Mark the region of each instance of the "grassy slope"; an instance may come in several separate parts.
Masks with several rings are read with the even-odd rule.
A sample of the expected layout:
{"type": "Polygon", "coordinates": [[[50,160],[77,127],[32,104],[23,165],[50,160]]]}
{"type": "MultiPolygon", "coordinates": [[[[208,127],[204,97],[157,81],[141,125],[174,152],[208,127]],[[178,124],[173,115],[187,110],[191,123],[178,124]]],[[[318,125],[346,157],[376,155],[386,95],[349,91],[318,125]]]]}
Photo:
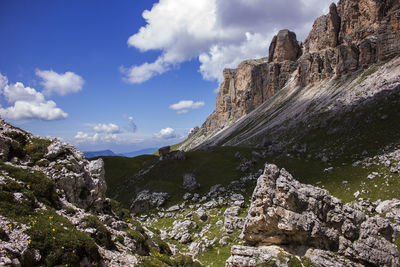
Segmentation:
{"type": "MultiPolygon", "coordinates": [[[[181,201],[183,196],[186,191],[182,186],[183,180],[183,175],[187,173],[193,173],[201,186],[196,193],[204,194],[209,191],[210,187],[216,184],[228,185],[231,181],[236,180],[247,174],[235,169],[240,164],[240,160],[235,158],[234,155],[237,151],[249,159],[252,151],[257,149],[233,147],[235,148],[224,147],[216,148],[213,152],[202,151],[202,150],[187,152],[187,160],[179,161],[169,160],[163,161],[159,161],[157,156],[142,156],[134,158],[104,157],[106,173],[106,179],[108,186],[107,195],[120,201],[123,205],[128,206],[134,194],[141,190],[147,189],[157,192],[166,192],[170,193],[172,197],[170,203],[181,201]],[[154,165],[147,174],[135,177],[141,168],[146,169],[152,165],[154,165]]],[[[253,171],[263,168],[263,162],[260,162],[254,167],[253,171]]]]}

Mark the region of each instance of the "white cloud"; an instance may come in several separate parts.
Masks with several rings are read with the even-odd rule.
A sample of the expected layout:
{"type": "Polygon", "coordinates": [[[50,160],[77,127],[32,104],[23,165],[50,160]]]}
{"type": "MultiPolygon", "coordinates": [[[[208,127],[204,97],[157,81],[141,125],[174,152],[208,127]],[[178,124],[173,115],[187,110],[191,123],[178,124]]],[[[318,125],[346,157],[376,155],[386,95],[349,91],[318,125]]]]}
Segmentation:
{"type": "Polygon", "coordinates": [[[104,133],[111,134],[115,134],[120,132],[120,127],[115,124],[111,123],[107,124],[99,123],[93,127],[93,130],[98,133],[104,133]]]}
{"type": "Polygon", "coordinates": [[[11,85],[7,85],[4,89],[3,93],[9,103],[13,103],[17,101],[23,101],[28,102],[41,103],[45,102],[45,98],[42,93],[38,92],[33,88],[27,87],[25,87],[23,83],[19,82],[16,83],[11,85]]]}
{"type": "Polygon", "coordinates": [[[72,72],[66,72],[62,74],[57,73],[51,70],[36,70],[36,75],[43,79],[40,83],[44,88],[43,94],[47,95],[56,94],[63,96],[67,94],[72,93],[79,92],[82,88],[85,81],[82,77],[72,72]]]}
{"type": "Polygon", "coordinates": [[[72,141],[72,142],[76,144],[89,144],[94,145],[107,144],[111,144],[126,145],[135,144],[139,143],[143,141],[143,139],[136,138],[132,136],[132,133],[123,133],[119,134],[107,133],[87,133],[80,131],[79,130],[72,141]]]}
{"type": "Polygon", "coordinates": [[[8,81],[7,77],[3,75],[0,72],[0,93],[2,93],[2,92],[5,87],[6,86],[8,85],[8,81]]]}
{"type": "Polygon", "coordinates": [[[236,68],[239,64],[241,62],[246,59],[253,59],[265,57],[268,51],[269,43],[267,40],[271,40],[275,32],[274,30],[270,35],[252,34],[248,32],[245,34],[246,38],[244,41],[236,45],[215,45],[210,48],[209,51],[199,54],[200,67],[200,71],[204,79],[212,81],[215,80],[222,82],[222,70],[225,68],[236,68]]]}
{"type": "Polygon", "coordinates": [[[145,82],[154,76],[161,74],[169,70],[169,67],[167,63],[166,65],[164,61],[161,57],[154,62],[152,63],[145,63],[140,66],[133,66],[130,68],[126,68],[122,67],[120,68],[121,72],[125,74],[126,75],[125,80],[131,83],[136,83],[136,84],[145,82]]]}
{"type": "Polygon", "coordinates": [[[0,114],[3,118],[15,120],[27,120],[31,119],[52,120],[67,119],[68,114],[59,108],[57,106],[55,102],[50,100],[46,100],[42,93],[38,92],[33,88],[25,87],[23,83],[19,82],[9,85],[8,84],[8,78],[0,74],[0,79],[2,92],[8,103],[13,104],[8,107],[0,107],[0,114]]]}
{"type": "Polygon", "coordinates": [[[0,108],[0,114],[3,118],[15,120],[42,119],[40,120],[58,120],[67,118],[68,114],[59,108],[57,108],[55,101],[48,101],[41,103],[32,103],[24,101],[16,101],[13,106],[5,108],[0,108]]]}
{"type": "Polygon", "coordinates": [[[91,135],[87,133],[81,132],[83,131],[78,131],[75,137],[76,142],[79,143],[91,143],[95,142],[99,139],[99,135],[100,134],[96,133],[92,135],[91,135]]]}
{"type": "Polygon", "coordinates": [[[235,67],[241,61],[247,59],[267,56],[270,41],[273,35],[280,29],[287,28],[297,33],[299,40],[304,40],[311,27],[313,21],[319,16],[326,12],[332,0],[240,0],[161,0],[150,9],[143,12],[143,16],[147,24],[128,39],[128,45],[136,48],[143,52],[151,50],[160,50],[161,54],[156,61],[121,69],[126,76],[126,80],[132,83],[142,83],[155,76],[170,70],[172,66],[197,57],[201,63],[200,71],[204,79],[221,81],[223,67],[235,67]]]}
{"type": "Polygon", "coordinates": [[[195,102],[191,100],[182,100],[177,103],[172,105],[171,104],[169,108],[177,111],[177,114],[185,114],[189,112],[189,109],[197,109],[204,106],[206,104],[202,101],[195,102]]]}
{"type": "Polygon", "coordinates": [[[169,127],[163,129],[161,129],[160,132],[155,134],[155,135],[157,138],[166,139],[172,139],[177,138],[177,135],[174,129],[169,127]]]}

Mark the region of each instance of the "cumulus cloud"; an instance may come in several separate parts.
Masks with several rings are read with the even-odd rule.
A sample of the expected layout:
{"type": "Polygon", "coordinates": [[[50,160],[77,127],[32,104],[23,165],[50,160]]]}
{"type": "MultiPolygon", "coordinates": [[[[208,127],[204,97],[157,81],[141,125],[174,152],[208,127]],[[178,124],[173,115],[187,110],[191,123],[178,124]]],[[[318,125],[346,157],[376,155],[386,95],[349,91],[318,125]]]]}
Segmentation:
{"type": "Polygon", "coordinates": [[[77,143],[91,143],[96,142],[99,138],[99,134],[97,133],[91,135],[87,133],[81,132],[83,131],[78,131],[76,135],[75,134],[75,139],[77,143]]]}
{"type": "Polygon", "coordinates": [[[42,119],[40,120],[58,120],[67,118],[68,114],[59,108],[57,106],[55,102],[50,100],[46,100],[43,94],[30,87],[25,87],[23,83],[19,82],[9,85],[7,77],[0,74],[0,89],[2,89],[2,93],[11,106],[7,107],[0,107],[0,114],[3,118],[15,120],[42,119]]]}
{"type": "Polygon", "coordinates": [[[98,133],[102,133],[113,134],[120,133],[120,129],[118,125],[111,123],[107,124],[99,123],[93,127],[93,130],[98,133]]]}
{"type": "Polygon", "coordinates": [[[169,127],[163,129],[161,129],[160,132],[155,134],[155,135],[157,138],[166,139],[172,139],[177,138],[177,135],[174,129],[169,127]]]}
{"type": "Polygon", "coordinates": [[[182,100],[178,102],[178,103],[170,105],[169,108],[177,111],[177,114],[185,114],[189,112],[189,109],[197,109],[204,106],[206,104],[202,101],[195,102],[191,100],[182,100]]]}
{"type": "Polygon", "coordinates": [[[125,145],[141,143],[144,139],[134,138],[131,133],[121,133],[117,134],[109,133],[88,133],[80,131],[79,130],[72,141],[72,142],[78,144],[89,144],[93,145],[106,144],[112,144],[125,145]]]}
{"type": "Polygon", "coordinates": [[[5,108],[0,108],[0,114],[3,118],[15,120],[42,119],[40,120],[58,120],[67,118],[68,114],[59,108],[57,108],[55,101],[47,101],[43,103],[31,103],[23,101],[16,101],[13,106],[5,108]]]}
{"type": "Polygon", "coordinates": [[[35,74],[43,80],[39,83],[44,87],[43,93],[46,95],[57,94],[63,96],[67,94],[72,93],[79,92],[82,88],[85,81],[82,77],[72,72],[66,72],[62,74],[57,73],[51,70],[41,70],[37,69],[35,74]]]}
{"type": "Polygon", "coordinates": [[[4,89],[3,93],[9,103],[14,103],[17,101],[23,101],[30,102],[41,103],[45,102],[45,98],[42,93],[38,92],[33,88],[27,87],[25,87],[23,83],[19,82],[16,83],[11,85],[7,85],[4,89]]]}
{"type": "Polygon", "coordinates": [[[143,52],[151,50],[159,50],[162,54],[154,61],[121,69],[125,75],[125,79],[132,83],[142,83],[155,76],[170,70],[172,66],[197,57],[201,64],[200,71],[204,79],[221,81],[223,68],[236,66],[242,60],[252,58],[263,57],[267,55],[270,41],[277,31],[284,28],[288,28],[296,32],[300,40],[304,40],[314,21],[318,16],[326,12],[332,0],[229,0],[161,0],[150,9],[143,12],[143,16],[147,24],[140,28],[138,32],[129,37],[127,42],[130,47],[134,47],[143,52]]]}

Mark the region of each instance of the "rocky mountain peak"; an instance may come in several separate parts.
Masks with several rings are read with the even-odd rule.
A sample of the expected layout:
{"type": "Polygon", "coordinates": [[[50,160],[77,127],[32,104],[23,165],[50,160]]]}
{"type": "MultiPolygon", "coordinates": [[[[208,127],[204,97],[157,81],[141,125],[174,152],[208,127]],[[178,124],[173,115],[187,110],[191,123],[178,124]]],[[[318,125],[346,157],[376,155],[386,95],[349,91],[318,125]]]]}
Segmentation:
{"type": "Polygon", "coordinates": [[[285,29],[279,32],[273,39],[270,45],[269,50],[269,62],[281,62],[286,60],[295,61],[299,58],[302,52],[295,33],[285,29]]]}
{"type": "Polygon", "coordinates": [[[256,60],[246,60],[239,65],[237,69],[224,69],[224,79],[218,94],[215,110],[202,126],[203,137],[195,136],[191,139],[199,139],[186,146],[187,150],[192,148],[251,112],[272,97],[291,81],[293,86],[297,86],[301,89],[325,80],[341,77],[369,67],[379,62],[383,62],[398,55],[400,51],[400,8],[399,1],[391,0],[342,0],[337,4],[331,3],[329,13],[316,19],[310,32],[304,43],[297,42],[296,34],[286,29],[279,31],[270,44],[269,57],[256,60]]]}

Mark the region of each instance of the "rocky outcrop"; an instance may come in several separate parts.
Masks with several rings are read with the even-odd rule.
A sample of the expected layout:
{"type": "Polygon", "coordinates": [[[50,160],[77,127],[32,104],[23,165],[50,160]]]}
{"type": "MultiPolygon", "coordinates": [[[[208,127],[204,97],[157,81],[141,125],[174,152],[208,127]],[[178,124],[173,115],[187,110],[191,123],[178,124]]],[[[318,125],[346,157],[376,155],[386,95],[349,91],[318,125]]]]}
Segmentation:
{"type": "MultiPolygon", "coordinates": [[[[399,266],[399,251],[394,243],[400,231],[400,226],[388,219],[378,215],[372,216],[363,211],[362,205],[356,203],[342,204],[340,200],[332,196],[325,190],[309,185],[302,184],[297,181],[284,169],[280,169],[276,166],[270,164],[265,167],[264,174],[259,178],[252,197],[252,201],[242,233],[243,240],[250,248],[239,248],[239,252],[245,250],[250,251],[254,250],[253,254],[249,252],[245,254],[235,252],[237,248],[232,249],[232,256],[228,262],[228,266],[256,266],[259,249],[257,247],[279,246],[281,250],[294,256],[302,250],[304,255],[308,258],[317,266],[326,266],[317,259],[325,258],[334,264],[343,264],[335,258],[337,254],[342,261],[354,262],[346,265],[356,265],[360,262],[364,265],[389,266],[399,266]],[[234,264],[245,261],[256,264],[234,264]]],[[[399,205],[397,200],[382,202],[376,210],[380,213],[399,205]]],[[[264,260],[264,264],[276,256],[272,254],[264,260]]]]}
{"type": "Polygon", "coordinates": [[[89,161],[85,159],[84,154],[69,144],[58,141],[54,141],[47,147],[47,153],[43,156],[50,161],[51,161],[47,167],[43,167],[43,171],[56,182],[57,186],[63,190],[68,201],[72,203],[76,203],[85,209],[92,208],[100,209],[102,206],[107,188],[105,180],[104,161],[100,159],[89,161]]]}
{"type": "Polygon", "coordinates": [[[159,152],[160,160],[185,160],[186,158],[186,153],[183,151],[177,150],[172,152],[170,146],[165,146],[167,147],[163,147],[158,150],[159,152]]]}
{"type": "Polygon", "coordinates": [[[286,29],[280,31],[273,39],[270,45],[269,50],[269,62],[282,62],[287,60],[292,61],[296,61],[300,56],[302,52],[295,33],[286,29]]]}
{"type": "Polygon", "coordinates": [[[222,129],[229,126],[264,103],[282,89],[293,78],[292,86],[302,88],[314,83],[334,77],[339,77],[394,57],[400,53],[400,9],[398,1],[386,0],[382,1],[370,0],[341,0],[337,5],[333,3],[330,7],[329,13],[316,19],[309,35],[303,43],[298,42],[294,33],[287,30],[281,30],[272,40],[269,51],[269,57],[256,60],[248,60],[241,63],[237,69],[224,69],[223,74],[224,80],[220,87],[216,103],[216,109],[207,119],[201,128],[201,135],[191,136],[190,140],[181,147],[190,149],[205,141],[222,129]]]}
{"type": "Polygon", "coordinates": [[[148,211],[151,209],[162,206],[168,199],[170,197],[168,193],[162,192],[151,192],[147,190],[146,190],[139,192],[134,200],[133,200],[130,208],[132,213],[136,214],[139,213],[148,211]]]}
{"type": "Polygon", "coordinates": [[[172,254],[167,245],[162,243],[158,235],[142,227],[140,223],[132,218],[128,211],[120,207],[118,202],[105,197],[106,188],[104,166],[102,159],[88,161],[81,152],[72,146],[55,139],[40,138],[0,120],[0,200],[0,266],[138,266],[142,266],[145,259],[150,257],[150,247],[168,257],[172,254]]]}

